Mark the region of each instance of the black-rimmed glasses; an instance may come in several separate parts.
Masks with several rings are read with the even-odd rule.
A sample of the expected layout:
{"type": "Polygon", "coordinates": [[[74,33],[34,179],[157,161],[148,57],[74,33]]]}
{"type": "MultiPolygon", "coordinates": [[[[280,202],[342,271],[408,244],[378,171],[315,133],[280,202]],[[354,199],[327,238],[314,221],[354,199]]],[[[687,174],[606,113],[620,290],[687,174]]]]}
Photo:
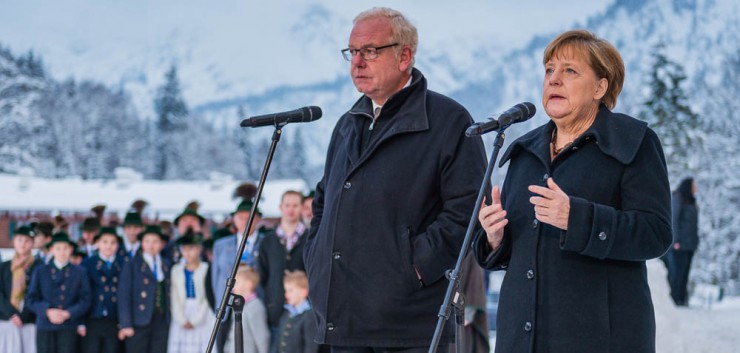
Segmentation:
{"type": "Polygon", "coordinates": [[[383,49],[399,45],[399,43],[394,43],[388,45],[377,47],[370,47],[355,49],[348,48],[341,50],[341,52],[345,60],[351,61],[353,57],[359,53],[364,60],[373,60],[377,58],[379,54],[378,52],[383,49]]]}

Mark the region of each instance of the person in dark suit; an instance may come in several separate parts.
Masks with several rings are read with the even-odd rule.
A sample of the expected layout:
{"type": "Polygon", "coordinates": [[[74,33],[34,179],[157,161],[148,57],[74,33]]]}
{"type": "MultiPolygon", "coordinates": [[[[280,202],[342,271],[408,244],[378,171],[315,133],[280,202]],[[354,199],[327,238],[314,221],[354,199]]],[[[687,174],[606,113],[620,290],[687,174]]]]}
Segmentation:
{"type": "MultiPolygon", "coordinates": [[[[283,193],[280,204],[281,218],[275,230],[267,233],[259,247],[259,255],[257,259],[257,268],[261,281],[261,285],[264,290],[264,297],[270,329],[273,336],[277,330],[285,301],[283,278],[285,271],[305,270],[303,259],[303,250],[305,242],[304,234],[307,228],[301,221],[302,194],[295,191],[289,190],[283,193]]],[[[275,343],[274,336],[271,344],[275,343]]]]}
{"type": "Polygon", "coordinates": [[[82,265],[87,271],[90,282],[93,300],[91,309],[84,326],[78,327],[78,333],[83,337],[82,344],[82,353],[88,353],[100,352],[105,353],[118,353],[120,343],[117,337],[118,329],[118,290],[120,275],[125,263],[124,258],[117,255],[120,240],[115,228],[111,227],[102,227],[92,240],[96,247],[97,251],[94,255],[85,259],[82,265]]]}
{"type": "MultiPolygon", "coordinates": [[[[312,222],[305,241],[304,259],[310,287],[309,298],[318,323],[316,341],[331,346],[332,353],[389,351],[407,353],[428,351],[437,322],[437,314],[448,284],[444,272],[454,267],[485,171],[485,151],[480,137],[468,138],[463,133],[474,122],[468,111],[454,100],[428,89],[427,80],[421,71],[414,67],[418,36],[415,26],[399,11],[386,8],[373,8],[359,14],[354,20],[347,47],[341,51],[347,61],[353,84],[362,95],[337,122],[329,143],[323,178],[316,186],[312,222]]],[[[446,347],[455,340],[451,324],[446,326],[440,341],[446,347]]]]}
{"type": "Polygon", "coordinates": [[[486,269],[506,271],[500,295],[496,335],[496,352],[655,352],[655,317],[647,276],[646,261],[661,256],[671,244],[670,191],[664,154],[658,136],[645,122],[612,111],[623,86],[625,70],[621,55],[610,43],[585,30],[572,30],[560,34],[545,49],[543,60],[544,71],[542,103],[550,121],[514,141],[503,155],[499,165],[509,162],[503,190],[493,186],[488,206],[481,207],[478,219],[484,229],[475,236],[473,247],[478,261],[486,269]]]}
{"type": "Polygon", "coordinates": [[[144,225],[141,213],[132,211],[127,213],[125,216],[123,224],[123,231],[124,235],[123,240],[123,245],[118,252],[126,256],[130,259],[134,257],[139,252],[140,244],[138,240],[138,236],[144,228],[144,225]]]}
{"type": "Polygon", "coordinates": [[[58,232],[52,236],[51,241],[47,244],[53,259],[47,264],[38,266],[34,271],[26,300],[26,304],[36,313],[37,338],[37,353],[79,353],[79,337],[76,332],[77,326],[83,323],[83,319],[89,309],[92,298],[88,276],[84,268],[70,263],[70,259],[76,245],[65,232],[58,232]]]}
{"type": "Polygon", "coordinates": [[[698,227],[698,210],[695,197],[696,185],[693,178],[685,178],[674,192],[672,199],[672,227],[674,238],[674,242],[668,254],[669,260],[669,279],[671,290],[671,296],[677,306],[688,306],[688,294],[687,287],[692,258],[699,244],[698,227]]]}
{"type": "Polygon", "coordinates": [[[95,217],[88,217],[83,220],[81,228],[82,233],[80,238],[78,241],[78,249],[85,253],[85,257],[90,257],[94,254],[96,249],[95,244],[94,237],[100,231],[101,226],[99,218],[95,217]]]}
{"type": "Polygon", "coordinates": [[[43,260],[35,258],[32,254],[35,232],[31,227],[21,226],[14,231],[13,240],[13,245],[15,252],[13,258],[0,264],[0,353],[12,353],[33,351],[36,345],[35,338],[35,324],[36,316],[24,302],[33,271],[39,265],[43,264],[43,260]]]}
{"type": "Polygon", "coordinates": [[[141,245],[141,251],[131,260],[125,264],[121,274],[118,290],[118,313],[120,328],[117,338],[125,340],[126,353],[159,353],[167,350],[168,331],[170,318],[169,305],[169,273],[171,265],[168,259],[162,257],[160,253],[167,241],[167,237],[163,234],[160,227],[155,225],[149,225],[139,234],[137,238],[141,245]]]}

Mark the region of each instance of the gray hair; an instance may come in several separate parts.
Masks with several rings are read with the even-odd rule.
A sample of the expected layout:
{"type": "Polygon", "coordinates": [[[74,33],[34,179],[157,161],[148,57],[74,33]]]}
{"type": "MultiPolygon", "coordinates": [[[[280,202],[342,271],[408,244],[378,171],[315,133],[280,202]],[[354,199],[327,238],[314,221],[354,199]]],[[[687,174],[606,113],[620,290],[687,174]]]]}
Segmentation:
{"type": "Polygon", "coordinates": [[[400,12],[396,10],[384,7],[374,7],[374,8],[364,11],[357,15],[353,20],[353,24],[366,20],[377,18],[385,18],[390,21],[392,33],[392,40],[400,44],[394,51],[397,57],[401,54],[402,48],[406,45],[410,46],[411,50],[411,65],[409,69],[409,74],[414,66],[416,53],[418,44],[418,33],[416,27],[400,12]]]}

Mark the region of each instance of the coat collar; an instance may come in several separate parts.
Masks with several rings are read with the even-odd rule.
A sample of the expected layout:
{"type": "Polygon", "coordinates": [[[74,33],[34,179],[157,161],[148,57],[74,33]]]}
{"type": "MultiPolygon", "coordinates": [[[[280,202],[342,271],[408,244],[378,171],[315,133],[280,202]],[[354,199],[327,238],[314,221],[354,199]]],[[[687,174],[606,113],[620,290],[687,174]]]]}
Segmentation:
{"type": "Polygon", "coordinates": [[[426,107],[426,98],[427,86],[426,79],[420,71],[414,68],[410,85],[393,94],[385,103],[381,112],[381,118],[387,118],[386,114],[393,114],[385,127],[376,133],[381,133],[363,152],[360,142],[365,119],[371,119],[373,115],[372,100],[364,94],[348,112],[350,123],[342,131],[351,162],[355,166],[361,164],[381,144],[390,137],[400,134],[412,132],[424,131],[429,129],[429,122],[426,107]]]}
{"type": "MultiPolygon", "coordinates": [[[[647,129],[647,123],[623,114],[611,112],[606,106],[602,104],[594,122],[589,129],[573,142],[573,146],[582,146],[593,141],[603,153],[626,165],[631,163],[636,156],[647,129]]],[[[499,163],[499,168],[521,151],[527,151],[535,155],[545,163],[549,163],[550,153],[550,141],[555,124],[551,121],[535,129],[518,139],[509,147],[499,163]]]]}

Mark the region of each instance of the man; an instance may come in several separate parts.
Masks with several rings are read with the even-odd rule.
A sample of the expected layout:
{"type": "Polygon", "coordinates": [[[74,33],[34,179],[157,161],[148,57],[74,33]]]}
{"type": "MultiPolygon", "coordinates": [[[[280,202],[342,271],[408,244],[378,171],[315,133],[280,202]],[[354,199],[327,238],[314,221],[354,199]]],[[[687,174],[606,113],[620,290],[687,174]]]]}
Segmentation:
{"type": "MultiPolygon", "coordinates": [[[[349,47],[341,52],[351,63],[351,78],[358,91],[364,94],[338,122],[331,139],[322,180],[317,185],[313,207],[314,216],[305,248],[304,256],[310,284],[309,296],[317,318],[317,341],[331,346],[331,352],[427,352],[448,283],[444,276],[445,271],[454,267],[474,205],[478,187],[482,181],[486,165],[484,148],[480,139],[464,137],[464,131],[473,122],[468,112],[455,101],[427,89],[425,77],[413,67],[418,38],[415,27],[399,12],[385,8],[375,8],[357,15],[349,40],[349,47]]],[[[441,340],[445,348],[454,340],[450,322],[441,340]]]]}
{"type": "Polygon", "coordinates": [[[101,226],[100,221],[97,217],[88,217],[83,220],[81,229],[82,233],[81,237],[78,241],[78,245],[80,250],[84,252],[86,257],[90,257],[94,255],[96,248],[93,239],[97,234],[101,226]]]}
{"type": "Polygon", "coordinates": [[[302,221],[306,227],[310,227],[310,224],[313,217],[312,203],[315,195],[315,191],[311,190],[308,194],[304,196],[303,200],[302,205],[301,215],[302,221]]]}
{"type": "Polygon", "coordinates": [[[278,225],[274,231],[267,233],[259,248],[258,264],[257,268],[261,279],[261,286],[264,290],[265,305],[267,310],[268,324],[273,334],[273,342],[277,341],[274,334],[278,329],[285,302],[285,294],[283,284],[283,277],[286,271],[305,271],[303,256],[303,251],[305,240],[304,234],[306,227],[301,221],[301,212],[303,195],[296,191],[288,190],[282,196],[280,206],[281,217],[278,225]]]}
{"type": "Polygon", "coordinates": [[[128,212],[125,216],[123,224],[123,231],[124,235],[123,240],[123,247],[118,252],[130,259],[134,257],[139,250],[140,244],[138,240],[138,234],[144,230],[144,224],[140,213],[136,212],[128,212]]]}
{"type": "MultiPolygon", "coordinates": [[[[211,282],[214,294],[216,310],[221,303],[222,297],[225,292],[226,282],[231,272],[239,245],[241,241],[248,222],[253,205],[253,200],[244,200],[238,205],[236,210],[232,215],[236,232],[235,234],[223,237],[219,239],[215,240],[213,247],[213,263],[211,267],[211,282]]],[[[257,259],[259,246],[264,236],[262,230],[258,228],[261,218],[261,213],[257,207],[252,226],[247,237],[247,241],[240,262],[248,265],[254,268],[257,259]]],[[[216,344],[217,352],[224,352],[223,348],[229,332],[232,323],[230,311],[226,311],[226,315],[223,323],[219,331],[216,344]]]]}

